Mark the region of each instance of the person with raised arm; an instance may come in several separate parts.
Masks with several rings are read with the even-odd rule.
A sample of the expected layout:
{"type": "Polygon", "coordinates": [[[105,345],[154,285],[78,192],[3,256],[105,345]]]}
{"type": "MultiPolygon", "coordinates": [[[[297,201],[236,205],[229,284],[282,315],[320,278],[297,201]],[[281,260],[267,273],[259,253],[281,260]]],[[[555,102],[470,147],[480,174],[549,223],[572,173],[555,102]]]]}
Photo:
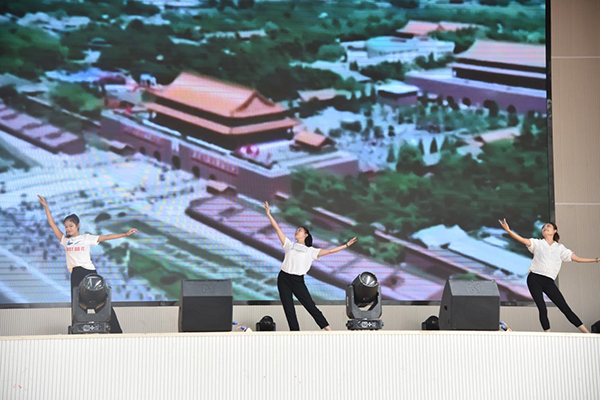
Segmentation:
{"type": "MultiPolygon", "coordinates": [[[[90,253],[90,246],[95,246],[104,241],[123,238],[131,235],[137,233],[137,229],[132,229],[125,233],[119,234],[100,235],[80,234],[79,229],[80,220],[77,215],[73,214],[67,216],[63,221],[66,234],[64,234],[56,224],[50,212],[46,199],[38,194],[39,201],[44,208],[48,222],[53,232],[60,242],[66,251],[66,257],[67,267],[71,275],[71,293],[87,275],[96,273],[96,269],[91,260],[90,253]]],[[[112,317],[110,321],[111,333],[123,333],[113,308],[111,308],[112,317]]]]}
{"type": "Polygon", "coordinates": [[[296,242],[292,243],[284,234],[271,214],[268,202],[264,202],[266,213],[284,249],[285,255],[277,281],[278,290],[290,331],[300,331],[293,300],[293,294],[311,315],[322,330],[331,331],[330,326],[323,314],[316,306],[305,284],[304,277],[311,267],[312,263],[321,257],[347,249],[357,241],[356,236],[343,245],[330,249],[321,249],[312,247],[312,237],[308,229],[302,226],[297,228],[295,234],[296,242]]]}
{"type": "Polygon", "coordinates": [[[558,226],[553,223],[546,223],[542,229],[543,239],[525,239],[511,230],[505,218],[503,221],[499,221],[502,227],[512,238],[525,245],[534,256],[528,272],[527,285],[534,301],[538,309],[540,322],[544,331],[550,332],[550,326],[546,304],[543,297],[544,292],[574,326],[584,333],[590,333],[575,313],[571,310],[555,282],[563,261],[572,261],[580,263],[599,263],[600,257],[593,259],[579,257],[559,242],[558,226]]]}

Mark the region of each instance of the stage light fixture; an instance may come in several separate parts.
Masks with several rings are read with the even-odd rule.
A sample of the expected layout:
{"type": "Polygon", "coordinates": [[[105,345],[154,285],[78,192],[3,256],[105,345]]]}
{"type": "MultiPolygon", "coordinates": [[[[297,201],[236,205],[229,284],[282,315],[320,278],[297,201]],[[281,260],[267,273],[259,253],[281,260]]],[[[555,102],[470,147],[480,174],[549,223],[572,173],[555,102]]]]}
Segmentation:
{"type": "Polygon", "coordinates": [[[256,323],[256,331],[276,331],[276,324],[271,316],[263,316],[260,321],[256,323]]]}
{"type": "Polygon", "coordinates": [[[440,330],[439,325],[439,318],[436,316],[429,316],[423,323],[422,321],[421,328],[423,330],[440,330]]]}
{"type": "Polygon", "coordinates": [[[96,274],[90,274],[85,277],[78,286],[73,289],[71,306],[72,316],[72,324],[69,328],[69,334],[102,333],[110,333],[110,320],[112,316],[111,309],[111,291],[101,276],[96,274]]]}
{"type": "Polygon", "coordinates": [[[382,313],[381,294],[381,288],[375,275],[370,272],[361,272],[346,289],[346,310],[349,320],[346,325],[349,330],[380,330],[383,326],[383,322],[379,319],[382,313]]]}

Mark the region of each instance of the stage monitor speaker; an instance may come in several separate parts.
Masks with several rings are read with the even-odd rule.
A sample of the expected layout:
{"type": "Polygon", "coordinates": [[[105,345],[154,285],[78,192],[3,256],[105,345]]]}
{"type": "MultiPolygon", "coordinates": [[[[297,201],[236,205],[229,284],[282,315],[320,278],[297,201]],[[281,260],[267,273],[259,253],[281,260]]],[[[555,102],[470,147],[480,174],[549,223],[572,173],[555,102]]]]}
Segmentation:
{"type": "Polygon", "coordinates": [[[483,280],[479,281],[463,280],[447,280],[444,290],[440,307],[439,320],[439,326],[441,330],[486,330],[495,331],[499,330],[500,312],[500,296],[496,282],[483,280]]]}
{"type": "Polygon", "coordinates": [[[182,280],[180,296],[179,317],[179,332],[223,332],[232,330],[233,308],[233,300],[231,280],[182,280]]]}

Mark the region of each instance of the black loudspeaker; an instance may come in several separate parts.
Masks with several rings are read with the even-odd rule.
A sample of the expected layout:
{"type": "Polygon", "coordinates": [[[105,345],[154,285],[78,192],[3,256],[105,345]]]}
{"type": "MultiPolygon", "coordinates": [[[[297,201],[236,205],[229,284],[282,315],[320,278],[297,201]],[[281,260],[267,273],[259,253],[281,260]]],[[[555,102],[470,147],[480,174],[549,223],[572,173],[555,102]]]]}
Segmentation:
{"type": "Polygon", "coordinates": [[[439,320],[439,326],[441,330],[486,330],[495,331],[499,330],[500,312],[500,297],[497,285],[495,281],[448,280],[445,286],[440,307],[439,320]]]}
{"type": "Polygon", "coordinates": [[[231,280],[182,280],[180,296],[179,317],[179,332],[201,332],[232,331],[233,300],[231,280]]]}

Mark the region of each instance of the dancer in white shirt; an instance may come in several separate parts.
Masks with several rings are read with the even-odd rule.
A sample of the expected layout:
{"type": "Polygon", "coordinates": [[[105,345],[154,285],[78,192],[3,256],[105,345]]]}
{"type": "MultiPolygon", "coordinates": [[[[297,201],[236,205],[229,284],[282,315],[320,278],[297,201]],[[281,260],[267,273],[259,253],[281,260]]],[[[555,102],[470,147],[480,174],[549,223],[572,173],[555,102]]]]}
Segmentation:
{"type": "Polygon", "coordinates": [[[298,227],[295,233],[296,242],[292,243],[284,234],[271,214],[268,202],[264,202],[264,206],[268,217],[285,251],[285,257],[278,278],[278,288],[280,297],[288,323],[290,331],[300,331],[292,296],[294,295],[311,315],[320,328],[327,331],[331,330],[328,322],[316,305],[310,295],[304,281],[304,276],[309,270],[313,262],[323,256],[341,251],[348,248],[357,241],[356,236],[343,245],[330,249],[319,249],[312,246],[312,237],[306,227],[298,227]]]}
{"type": "MultiPolygon", "coordinates": [[[[46,199],[38,194],[40,203],[43,205],[50,227],[66,251],[67,268],[71,274],[71,294],[74,287],[78,286],[85,276],[96,273],[96,269],[91,260],[90,253],[90,246],[95,246],[104,241],[122,238],[137,233],[137,229],[131,229],[127,233],[103,235],[99,236],[87,234],[81,235],[79,231],[79,218],[74,214],[67,216],[63,222],[65,226],[66,235],[58,228],[51,215],[46,199]]],[[[111,333],[123,333],[113,308],[110,324],[111,328],[111,333]]]]}
{"type": "Polygon", "coordinates": [[[511,231],[505,219],[499,222],[504,229],[513,238],[526,246],[533,255],[533,259],[528,272],[527,284],[533,299],[539,311],[539,318],[542,326],[546,333],[550,331],[547,309],[543,296],[544,292],[553,303],[554,303],[573,325],[577,327],[581,332],[590,333],[582,322],[570,308],[555,283],[556,278],[560,270],[563,261],[574,261],[580,263],[600,262],[600,257],[593,259],[581,258],[558,242],[560,238],[557,226],[553,223],[546,223],[542,229],[543,239],[526,239],[511,231]]]}

